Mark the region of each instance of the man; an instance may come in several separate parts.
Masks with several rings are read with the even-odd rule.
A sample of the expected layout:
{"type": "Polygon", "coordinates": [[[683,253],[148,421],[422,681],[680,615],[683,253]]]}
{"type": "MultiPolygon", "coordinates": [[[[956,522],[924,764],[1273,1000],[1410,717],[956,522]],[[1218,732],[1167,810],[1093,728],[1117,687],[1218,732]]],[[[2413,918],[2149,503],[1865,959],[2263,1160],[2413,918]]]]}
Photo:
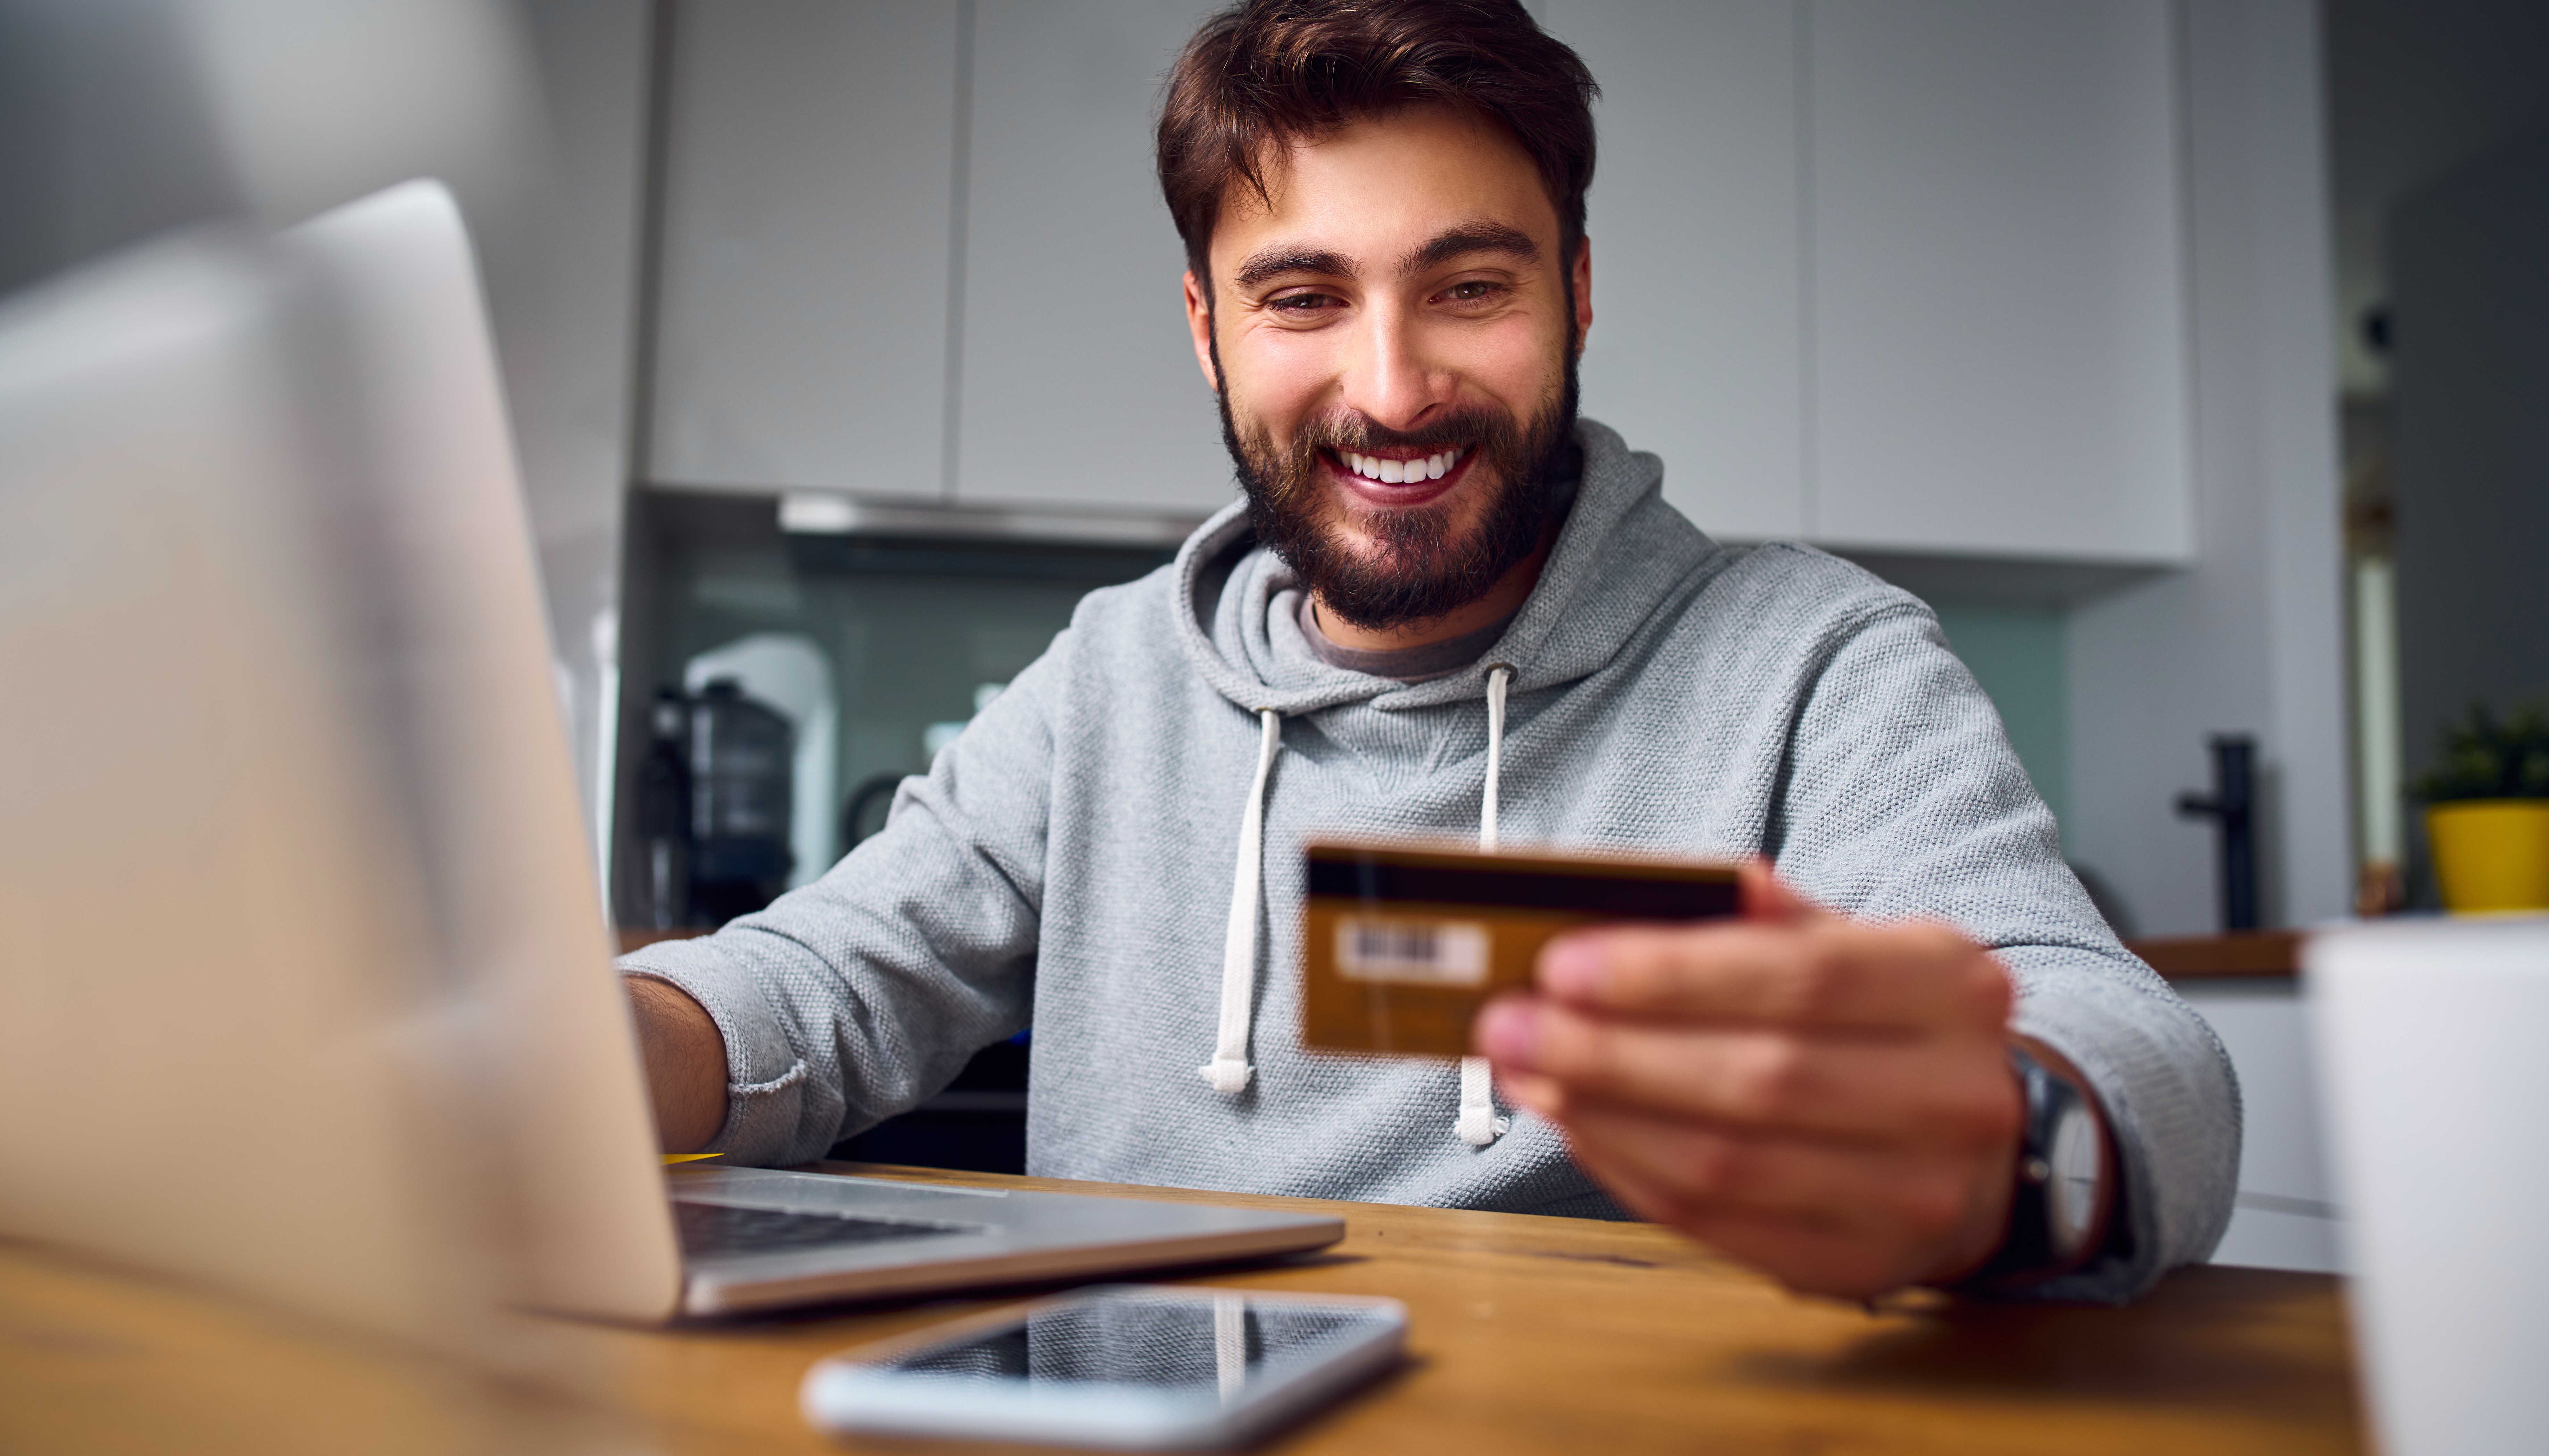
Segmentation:
{"type": "Polygon", "coordinates": [[[1159,132],[1159,173],[1189,257],[1184,306],[1244,490],[1158,574],[1087,598],[1068,631],[897,799],[890,825],[815,884],[705,940],[654,946],[626,960],[667,1148],[795,1162],[943,1087],[977,1047],[1033,1023],[1028,1165],[1049,1176],[1665,1220],[1807,1291],[1865,1297],[1916,1282],[2125,1299],[2219,1239],[2237,1162],[2236,1085],[2203,1020],[2116,942],[2058,857],[2056,834],[1982,696],[1920,602],[1806,547],[1720,548],[1659,500],[1660,464],[1575,413],[1574,365],[1594,317],[1582,198],[1592,173],[1591,76],[1511,0],[1260,0],[1209,20],[1173,71],[1159,132]],[[1309,838],[1480,832],[1508,842],[1746,859],[1744,919],[1707,927],[1613,926],[1553,943],[1535,994],[1490,1007],[1474,1032],[1488,1066],[1314,1055],[1298,1045],[1301,844],[1309,838]],[[2057,1114],[2073,1184],[2046,1189],[2057,1114]]]}

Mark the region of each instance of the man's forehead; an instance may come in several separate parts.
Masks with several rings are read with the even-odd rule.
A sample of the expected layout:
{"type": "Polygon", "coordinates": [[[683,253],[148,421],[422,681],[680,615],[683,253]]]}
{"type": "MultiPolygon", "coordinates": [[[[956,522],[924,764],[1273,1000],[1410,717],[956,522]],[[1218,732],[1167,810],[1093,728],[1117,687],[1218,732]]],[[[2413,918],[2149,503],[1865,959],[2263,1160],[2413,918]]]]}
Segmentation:
{"type": "Polygon", "coordinates": [[[1463,109],[1430,106],[1360,120],[1312,138],[1293,140],[1260,159],[1266,193],[1237,182],[1226,192],[1210,245],[1216,271],[1228,274],[1268,249],[1333,254],[1375,265],[1393,265],[1448,232],[1522,234],[1546,246],[1557,241],[1558,217],[1531,156],[1503,126],[1463,109]]]}

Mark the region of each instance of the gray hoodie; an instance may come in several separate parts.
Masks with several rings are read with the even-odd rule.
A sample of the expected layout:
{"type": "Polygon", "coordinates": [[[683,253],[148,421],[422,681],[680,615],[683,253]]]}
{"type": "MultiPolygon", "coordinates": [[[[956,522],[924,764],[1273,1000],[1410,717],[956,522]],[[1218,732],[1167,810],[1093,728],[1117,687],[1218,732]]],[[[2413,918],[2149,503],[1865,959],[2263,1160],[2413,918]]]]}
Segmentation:
{"type": "Polygon", "coordinates": [[[1659,498],[1660,462],[1586,421],[1584,479],[1538,587],[1476,668],[1412,686],[1321,663],[1300,638],[1298,585],[1232,506],[1201,527],[1168,568],[1085,599],[1068,630],[897,796],[889,825],[820,879],[708,938],[648,946],[620,964],[678,985],[709,1011],[729,1051],[729,1113],[712,1149],[753,1164],[802,1161],[945,1087],[977,1048],[1032,1025],[1027,1165],[1040,1176],[1614,1218],[1622,1213],[1570,1160],[1556,1128],[1488,1102],[1482,1069],[1436,1061],[1308,1053],[1299,1044],[1299,928],[1305,840],[1359,835],[1769,859],[1806,896],[1853,917],[1945,919],[2000,954],[2021,990],[2016,1024],[2070,1056],[2095,1085],[2120,1136],[2126,1224],[2118,1252],[2048,1293],[2122,1299],[2212,1249],[2227,1220],[2239,1151],[2239,1097],[2227,1056],[2201,1018],[2117,941],[2061,860],[2055,825],[2009,747],[1996,714],[1920,600],[1802,545],[1722,548],[1659,498]]]}

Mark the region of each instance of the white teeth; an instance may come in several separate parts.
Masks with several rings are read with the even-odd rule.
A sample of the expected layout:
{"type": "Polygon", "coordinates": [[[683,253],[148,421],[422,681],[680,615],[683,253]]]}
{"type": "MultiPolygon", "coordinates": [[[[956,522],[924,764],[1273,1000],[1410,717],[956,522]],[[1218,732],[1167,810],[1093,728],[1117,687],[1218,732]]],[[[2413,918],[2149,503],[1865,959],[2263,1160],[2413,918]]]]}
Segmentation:
{"type": "Polygon", "coordinates": [[[1407,483],[1441,479],[1457,465],[1464,452],[1464,447],[1456,447],[1429,456],[1413,459],[1390,459],[1340,450],[1337,457],[1354,473],[1383,483],[1407,483]]]}

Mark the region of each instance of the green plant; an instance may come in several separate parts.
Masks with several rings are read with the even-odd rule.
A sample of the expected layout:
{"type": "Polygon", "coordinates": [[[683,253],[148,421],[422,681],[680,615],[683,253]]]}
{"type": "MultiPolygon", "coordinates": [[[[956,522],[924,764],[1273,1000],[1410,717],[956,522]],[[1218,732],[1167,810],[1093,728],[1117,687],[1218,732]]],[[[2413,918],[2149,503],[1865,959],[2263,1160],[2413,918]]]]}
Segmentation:
{"type": "Polygon", "coordinates": [[[2474,704],[2465,723],[2447,726],[2442,732],[2442,752],[2436,766],[2414,782],[2413,794],[2428,803],[2487,799],[2549,798],[2549,712],[2536,704],[2517,707],[2501,723],[2481,704],[2474,704]]]}

